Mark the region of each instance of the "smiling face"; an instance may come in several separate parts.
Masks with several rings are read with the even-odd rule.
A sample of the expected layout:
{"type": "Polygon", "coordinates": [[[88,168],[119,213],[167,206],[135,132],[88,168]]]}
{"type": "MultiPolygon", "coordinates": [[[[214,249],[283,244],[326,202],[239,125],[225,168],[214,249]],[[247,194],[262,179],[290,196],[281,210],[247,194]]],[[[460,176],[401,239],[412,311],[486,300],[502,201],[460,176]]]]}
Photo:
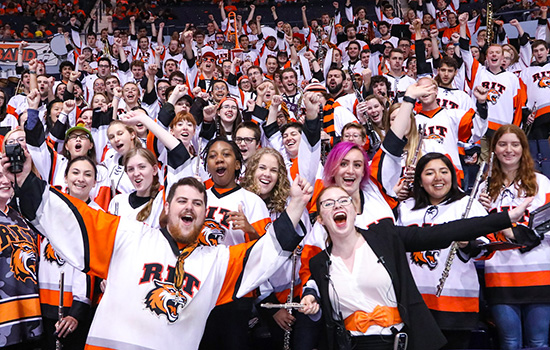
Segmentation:
{"type": "Polygon", "coordinates": [[[126,164],[126,172],[132,183],[137,192],[137,195],[141,197],[146,197],[150,196],[151,185],[153,184],[154,176],[157,175],[158,170],[157,166],[153,165],[144,157],[138,153],[128,160],[126,164]]]}
{"type": "Polygon", "coordinates": [[[171,134],[181,141],[186,146],[190,144],[192,139],[195,134],[195,127],[192,122],[185,120],[181,120],[174,125],[170,130],[171,134]]]}
{"type": "Polygon", "coordinates": [[[348,193],[342,189],[337,187],[332,187],[324,191],[319,198],[319,215],[318,220],[327,230],[333,242],[346,237],[350,234],[355,232],[355,227],[356,209],[351,201],[347,205],[343,205],[337,201],[350,197],[348,193]],[[326,201],[334,201],[334,205],[327,208],[325,205],[326,201]]]}
{"type": "Polygon", "coordinates": [[[234,122],[238,115],[238,108],[237,104],[234,100],[228,99],[221,104],[221,105],[219,109],[219,116],[223,125],[226,127],[230,125],[234,122]]]}
{"type": "Polygon", "coordinates": [[[123,90],[123,97],[126,103],[130,105],[136,104],[138,100],[139,96],[139,91],[138,86],[132,83],[128,83],[124,85],[123,90]]]}
{"type": "Polygon", "coordinates": [[[288,127],[284,132],[282,136],[284,146],[286,151],[291,159],[296,158],[297,156],[301,138],[301,131],[294,127],[288,127]]]}
{"type": "Polygon", "coordinates": [[[236,174],[236,170],[240,169],[241,165],[239,161],[237,161],[233,148],[229,143],[222,141],[216,141],[210,148],[207,155],[207,168],[216,187],[221,188],[232,188],[236,186],[235,180],[236,174]]]}
{"type": "Polygon", "coordinates": [[[214,102],[218,103],[224,98],[228,95],[229,92],[226,84],[222,81],[221,82],[217,82],[213,84],[212,91],[212,97],[214,101],[214,102]]]}
{"type": "Polygon", "coordinates": [[[168,219],[167,226],[169,232],[176,242],[183,244],[189,244],[195,242],[202,229],[204,222],[206,210],[206,205],[203,192],[202,194],[197,188],[187,185],[181,185],[175,189],[174,195],[171,201],[165,203],[164,212],[168,219]]]}
{"type": "Polygon", "coordinates": [[[133,133],[130,133],[127,128],[123,125],[119,123],[115,123],[108,128],[107,132],[108,138],[112,147],[121,155],[124,156],[128,151],[134,147],[134,140],[137,134],[133,133]]]}
{"type": "Polygon", "coordinates": [[[376,98],[370,98],[366,103],[367,111],[367,115],[375,125],[380,126],[382,125],[382,123],[384,112],[384,108],[376,98]]]}
{"type": "Polygon", "coordinates": [[[502,47],[496,45],[492,45],[488,48],[486,57],[487,61],[488,68],[491,70],[497,70],[501,67],[503,59],[503,52],[502,47]]]}
{"type": "Polygon", "coordinates": [[[362,153],[356,149],[352,149],[345,155],[340,163],[337,171],[334,177],[335,184],[345,190],[349,196],[354,196],[360,189],[360,185],[364,175],[365,160],[362,153]]]}
{"type": "Polygon", "coordinates": [[[494,150],[496,156],[500,163],[501,168],[505,171],[515,170],[518,169],[523,151],[523,146],[522,148],[521,142],[517,135],[513,133],[505,133],[496,143],[494,150]]]}
{"type": "Polygon", "coordinates": [[[441,159],[434,159],[428,162],[422,171],[421,176],[421,185],[429,196],[430,203],[433,205],[438,205],[444,200],[451,189],[452,185],[452,175],[451,171],[441,159]]]}
{"type": "Polygon", "coordinates": [[[87,160],[79,160],[72,163],[65,177],[65,181],[67,185],[68,194],[81,200],[86,201],[89,199],[89,194],[96,183],[96,174],[93,165],[87,160]]]}
{"type": "Polygon", "coordinates": [[[254,182],[256,186],[259,190],[259,196],[263,199],[268,198],[276,184],[278,179],[278,162],[276,157],[270,154],[265,154],[259,159],[258,166],[254,174],[254,182]]]}

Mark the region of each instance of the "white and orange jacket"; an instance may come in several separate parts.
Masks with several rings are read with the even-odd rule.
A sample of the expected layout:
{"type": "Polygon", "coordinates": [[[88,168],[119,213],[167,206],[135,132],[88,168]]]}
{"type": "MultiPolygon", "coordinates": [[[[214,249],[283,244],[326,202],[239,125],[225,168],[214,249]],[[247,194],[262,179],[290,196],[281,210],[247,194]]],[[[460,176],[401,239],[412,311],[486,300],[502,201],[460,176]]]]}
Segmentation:
{"type": "MultiPolygon", "coordinates": [[[[436,289],[450,251],[450,246],[444,249],[407,253],[411,272],[418,288],[429,309],[436,312],[432,313],[441,329],[474,329],[477,325],[477,314],[479,310],[479,292],[480,288],[474,263],[466,254],[459,254],[453,265],[440,297],[436,297],[436,289]]],[[[415,200],[410,198],[401,203],[399,207],[398,225],[405,226],[432,226],[460,219],[465,211],[470,197],[466,196],[456,201],[414,210],[415,200]]],[[[485,216],[487,213],[483,206],[475,199],[467,217],[485,216]]]]}

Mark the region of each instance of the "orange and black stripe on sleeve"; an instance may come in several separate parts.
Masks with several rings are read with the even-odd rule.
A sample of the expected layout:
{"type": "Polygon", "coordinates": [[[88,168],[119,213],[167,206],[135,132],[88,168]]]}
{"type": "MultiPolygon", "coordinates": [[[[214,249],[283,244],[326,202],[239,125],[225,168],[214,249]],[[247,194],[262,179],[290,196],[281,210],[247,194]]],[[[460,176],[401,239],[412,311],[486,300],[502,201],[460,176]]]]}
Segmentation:
{"type": "Polygon", "coordinates": [[[236,299],[236,294],[241,282],[245,263],[252,247],[258,240],[250,242],[244,243],[228,247],[230,256],[229,259],[228,267],[221,291],[216,302],[216,305],[220,305],[228,303],[236,299]]]}
{"type": "Polygon", "coordinates": [[[83,254],[84,262],[84,267],[83,272],[105,279],[106,279],[112,254],[114,249],[114,244],[118,227],[120,221],[120,217],[90,208],[86,203],[78,199],[66,195],[57,190],[52,188],[52,193],[55,194],[68,205],[79,225],[81,231],[84,250],[83,254]]]}

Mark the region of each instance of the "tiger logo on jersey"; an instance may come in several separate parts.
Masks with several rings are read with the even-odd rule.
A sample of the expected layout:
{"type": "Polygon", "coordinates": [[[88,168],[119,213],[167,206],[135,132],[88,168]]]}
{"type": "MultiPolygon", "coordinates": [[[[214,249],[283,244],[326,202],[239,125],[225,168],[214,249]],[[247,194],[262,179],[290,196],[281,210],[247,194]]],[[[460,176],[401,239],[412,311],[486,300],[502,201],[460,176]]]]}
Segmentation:
{"type": "Polygon", "coordinates": [[[65,263],[64,259],[60,257],[57,253],[53,248],[49,242],[48,243],[44,250],[44,256],[45,260],[52,263],[55,262],[60,266],[64,265],[65,263]]]}
{"type": "Polygon", "coordinates": [[[427,266],[431,270],[435,269],[438,264],[438,259],[440,252],[437,250],[434,251],[430,250],[429,251],[415,252],[411,253],[411,261],[415,264],[422,267],[427,266]]]}
{"type": "Polygon", "coordinates": [[[215,221],[210,219],[206,219],[203,226],[201,233],[199,236],[199,244],[209,246],[216,246],[223,241],[225,234],[225,230],[219,223],[215,221]]]}
{"type": "Polygon", "coordinates": [[[145,306],[148,308],[158,316],[165,315],[170,323],[174,323],[178,318],[180,310],[187,304],[187,298],[183,295],[181,291],[176,288],[173,283],[167,283],[154,279],[153,281],[156,287],[148,292],[145,299],[145,306]]]}
{"type": "Polygon", "coordinates": [[[541,88],[546,88],[550,87],[550,77],[543,77],[539,80],[538,85],[541,88]]]}
{"type": "Polygon", "coordinates": [[[495,105],[500,97],[500,93],[496,90],[494,89],[490,89],[487,93],[487,101],[495,105]]]}
{"type": "Polygon", "coordinates": [[[37,282],[36,269],[36,262],[37,254],[36,249],[31,243],[24,241],[20,241],[12,243],[13,250],[11,262],[10,266],[13,273],[16,279],[20,281],[24,282],[29,279],[36,283],[37,282]]]}
{"type": "Polygon", "coordinates": [[[439,144],[443,144],[444,142],[444,140],[442,136],[437,134],[431,133],[426,138],[426,139],[431,140],[433,140],[439,143],[439,144]]]}

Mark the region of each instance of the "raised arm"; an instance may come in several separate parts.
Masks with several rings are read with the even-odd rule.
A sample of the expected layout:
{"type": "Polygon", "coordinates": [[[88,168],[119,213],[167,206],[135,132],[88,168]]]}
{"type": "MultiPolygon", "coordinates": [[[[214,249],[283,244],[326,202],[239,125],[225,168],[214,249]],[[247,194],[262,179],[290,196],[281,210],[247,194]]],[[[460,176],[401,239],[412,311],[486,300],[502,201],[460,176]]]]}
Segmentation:
{"type": "Polygon", "coordinates": [[[302,20],[303,28],[308,28],[309,26],[306,12],[307,8],[305,5],[301,7],[302,20]]]}
{"type": "Polygon", "coordinates": [[[255,7],[254,3],[253,5],[252,3],[249,7],[250,11],[246,21],[248,23],[254,19],[255,7]]]}

